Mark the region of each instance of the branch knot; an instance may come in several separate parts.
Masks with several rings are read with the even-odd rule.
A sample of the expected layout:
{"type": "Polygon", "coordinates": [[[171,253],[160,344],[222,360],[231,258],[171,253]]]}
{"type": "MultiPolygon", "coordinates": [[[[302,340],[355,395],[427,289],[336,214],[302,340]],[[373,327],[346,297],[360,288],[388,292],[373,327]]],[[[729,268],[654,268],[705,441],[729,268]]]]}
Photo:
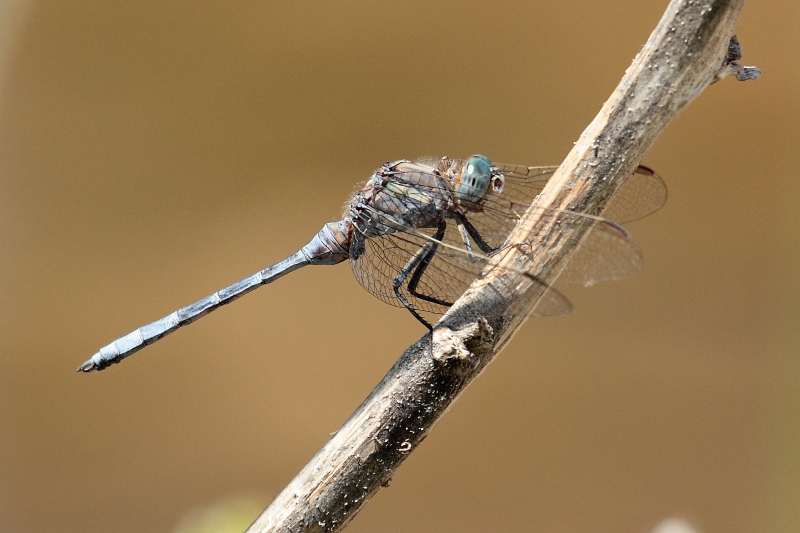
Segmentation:
{"type": "Polygon", "coordinates": [[[480,357],[474,353],[490,345],[493,338],[493,330],[484,317],[479,317],[476,321],[459,330],[453,330],[444,326],[437,327],[432,334],[432,358],[435,363],[446,368],[449,372],[461,376],[466,375],[477,367],[480,362],[480,357]]]}

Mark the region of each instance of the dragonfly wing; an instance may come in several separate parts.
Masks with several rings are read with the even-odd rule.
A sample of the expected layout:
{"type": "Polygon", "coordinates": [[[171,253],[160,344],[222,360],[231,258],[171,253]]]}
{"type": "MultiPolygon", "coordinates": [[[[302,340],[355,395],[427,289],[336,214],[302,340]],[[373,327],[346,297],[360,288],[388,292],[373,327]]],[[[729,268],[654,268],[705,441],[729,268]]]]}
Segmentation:
{"type": "MultiPolygon", "coordinates": [[[[609,220],[600,218],[593,223],[588,234],[566,265],[558,279],[560,283],[590,286],[599,282],[621,280],[632,276],[641,271],[643,264],[643,256],[638,245],[623,228],[609,220]]],[[[577,217],[575,213],[560,214],[563,224],[586,224],[585,218],[577,217]]]]}
{"type": "MultiPolygon", "coordinates": [[[[648,216],[662,208],[667,199],[667,188],[660,176],[648,167],[638,166],[632,175],[628,177],[620,190],[603,212],[603,216],[618,223],[632,222],[648,216]]],[[[508,202],[521,205],[530,205],[535,197],[541,192],[558,167],[552,166],[530,167],[506,164],[496,164],[497,171],[505,176],[505,187],[501,195],[506,196],[508,202]]]]}
{"type": "MultiPolygon", "coordinates": [[[[479,251],[474,243],[469,250],[465,245],[464,238],[459,232],[450,230],[453,223],[451,222],[445,235],[437,250],[437,261],[448,265],[447,271],[462,271],[464,281],[468,281],[463,290],[459,287],[458,297],[462,294],[471,283],[483,273],[487,268],[497,264],[504,249],[500,249],[488,255],[479,251]]],[[[525,271],[514,269],[526,276],[531,284],[526,296],[519,300],[515,305],[504,311],[508,316],[525,316],[542,317],[566,315],[572,312],[573,308],[571,302],[563,295],[542,280],[525,271]],[[537,302],[530,302],[531,297],[537,298],[537,302]]]]}
{"type": "MultiPolygon", "coordinates": [[[[419,272],[412,291],[411,282],[417,270],[410,271],[397,289],[415,310],[435,314],[444,314],[490,263],[497,260],[477,252],[467,250],[454,223],[449,222],[442,241],[432,240],[433,230],[425,229],[391,233],[366,239],[364,253],[351,263],[356,278],[367,291],[386,303],[400,307],[405,306],[395,293],[394,285],[398,275],[424,246],[436,246],[436,250],[427,266],[419,272]]],[[[531,309],[524,301],[508,314],[524,313],[529,316],[543,317],[567,314],[573,310],[570,302],[561,294],[537,279],[530,277],[538,291],[531,289],[530,294],[541,294],[538,303],[531,309]]]]}
{"type": "MultiPolygon", "coordinates": [[[[579,248],[569,261],[558,280],[563,283],[589,286],[598,282],[624,279],[637,273],[642,269],[643,260],[640,248],[625,230],[610,220],[627,221],[637,220],[654,212],[664,205],[667,195],[666,186],[658,175],[646,167],[640,166],[626,181],[622,188],[600,217],[569,211],[548,210],[561,226],[591,225],[591,229],[579,248]]],[[[513,230],[518,221],[555,172],[558,167],[524,167],[499,163],[496,170],[505,176],[505,184],[501,193],[489,195],[482,212],[469,214],[468,218],[480,233],[485,232],[493,242],[500,242],[513,230]]]]}
{"type": "Polygon", "coordinates": [[[660,176],[646,166],[639,166],[630,177],[626,180],[618,194],[613,198],[602,214],[606,218],[621,223],[632,222],[650,215],[659,210],[666,202],[668,195],[666,185],[660,176]]]}
{"type": "MultiPolygon", "coordinates": [[[[442,314],[497,257],[497,253],[481,253],[481,246],[463,232],[458,231],[456,220],[448,217],[445,233],[439,242],[432,239],[436,229],[415,227],[402,217],[399,207],[392,215],[393,223],[386,226],[384,234],[368,236],[364,239],[364,253],[350,261],[356,277],[364,288],[386,303],[404,307],[403,299],[415,310],[442,314]],[[414,265],[422,250],[435,244],[437,249],[423,269],[414,265]]],[[[570,211],[551,211],[560,226],[589,226],[588,234],[561,274],[559,282],[588,285],[603,281],[625,279],[642,269],[642,252],[624,229],[607,219],[570,211]]],[[[508,236],[558,167],[525,167],[501,164],[495,167],[506,177],[502,192],[488,195],[481,211],[464,213],[465,217],[492,250],[501,250],[508,236]]],[[[666,200],[666,188],[658,175],[644,167],[638,167],[609,208],[609,213],[623,220],[633,220],[647,215],[659,208],[666,200]]],[[[388,196],[397,191],[396,205],[446,205],[453,194],[452,185],[429,164],[429,171],[417,166],[413,172],[395,171],[391,177],[399,186],[386,187],[382,192],[388,196]]],[[[568,313],[572,309],[567,299],[540,280],[531,276],[538,290],[530,293],[543,295],[533,311],[521,311],[532,316],[548,316],[568,313]]],[[[461,163],[453,161],[455,168],[461,163]]]]}
{"type": "MultiPolygon", "coordinates": [[[[641,250],[627,231],[617,224],[607,219],[570,211],[547,210],[543,214],[554,217],[558,226],[565,229],[589,226],[588,233],[580,246],[567,264],[557,281],[562,283],[589,286],[599,282],[625,279],[637,273],[642,269],[643,261],[641,250]]],[[[472,215],[467,218],[479,229],[485,231],[494,238],[493,232],[485,229],[501,227],[510,232],[517,221],[512,221],[509,228],[510,219],[500,213],[486,210],[478,216],[472,215]]],[[[494,243],[499,240],[498,235],[494,243]]]]}
{"type": "MultiPolygon", "coordinates": [[[[414,257],[426,244],[433,243],[430,239],[433,231],[426,230],[394,232],[369,238],[364,241],[364,253],[350,263],[355,277],[366,290],[384,302],[394,306],[403,307],[402,301],[398,299],[394,286],[398,276],[414,257]]],[[[465,291],[480,272],[480,265],[448,261],[448,256],[436,253],[419,278],[416,293],[426,295],[428,299],[419,298],[408,290],[413,272],[409,272],[398,288],[400,294],[406,298],[414,309],[441,315],[450,307],[434,302],[438,301],[452,303],[465,291]]],[[[448,225],[447,232],[453,231],[448,225]]]]}

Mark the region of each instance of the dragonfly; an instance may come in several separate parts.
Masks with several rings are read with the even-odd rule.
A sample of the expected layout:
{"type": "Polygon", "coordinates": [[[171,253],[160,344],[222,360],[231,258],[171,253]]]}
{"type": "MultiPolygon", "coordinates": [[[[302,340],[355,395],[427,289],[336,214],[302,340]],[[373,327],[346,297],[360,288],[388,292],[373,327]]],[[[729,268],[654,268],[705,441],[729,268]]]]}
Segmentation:
{"type": "MultiPolygon", "coordinates": [[[[363,187],[352,196],[343,219],[325,224],[309,243],[289,257],[207,297],[144,326],[100,349],[97,353],[78,368],[79,373],[105,369],[180,328],[258,288],[306,265],[333,265],[349,260],[356,279],[367,291],[388,304],[405,308],[431,331],[428,315],[444,314],[489,265],[496,265],[499,254],[508,248],[504,242],[556,170],[555,166],[533,167],[495,163],[481,154],[466,159],[428,158],[387,162],[374,172],[363,187]]],[[[600,217],[569,210],[552,211],[561,226],[583,226],[589,232],[558,278],[559,282],[587,285],[629,277],[642,269],[642,251],[620,224],[643,218],[664,206],[667,194],[663,180],[650,168],[638,166],[600,217]]],[[[541,286],[539,304],[524,313],[530,316],[550,316],[568,314],[572,309],[569,299],[531,274],[530,281],[541,286]]]]}

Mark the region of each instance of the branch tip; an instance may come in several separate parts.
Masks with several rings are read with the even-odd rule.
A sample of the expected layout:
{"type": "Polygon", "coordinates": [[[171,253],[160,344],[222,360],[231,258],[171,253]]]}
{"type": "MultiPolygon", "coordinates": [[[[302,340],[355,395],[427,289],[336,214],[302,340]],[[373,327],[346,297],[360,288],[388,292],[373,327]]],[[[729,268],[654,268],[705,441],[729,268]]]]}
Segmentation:
{"type": "Polygon", "coordinates": [[[742,49],[736,35],[732,35],[729,42],[727,56],[718,72],[716,73],[714,82],[719,81],[733,74],[738,81],[757,80],[762,72],[759,68],[752,66],[742,66],[737,63],[742,57],[742,49]]]}

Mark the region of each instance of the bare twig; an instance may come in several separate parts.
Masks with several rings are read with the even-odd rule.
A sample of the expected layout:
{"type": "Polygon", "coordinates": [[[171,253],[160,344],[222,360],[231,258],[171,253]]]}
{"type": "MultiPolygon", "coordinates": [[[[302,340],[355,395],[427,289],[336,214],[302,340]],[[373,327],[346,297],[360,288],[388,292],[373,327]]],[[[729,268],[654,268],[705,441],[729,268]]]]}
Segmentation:
{"type": "MultiPolygon", "coordinates": [[[[468,319],[477,316],[516,316],[521,313],[502,313],[508,306],[533,305],[539,295],[528,293],[542,286],[519,272],[526,269],[545,282],[553,282],[589,228],[563,227],[541,210],[530,210],[509,238],[510,252],[501,260],[514,269],[495,269],[476,282],[439,323],[434,331],[411,346],[352,416],[251,526],[248,532],[287,531],[336,531],[342,529],[370,497],[389,481],[394,471],[425,437],[453,401],[503,347],[523,321],[517,318],[493,321],[468,319]]],[[[729,51],[729,41],[744,0],[673,0],[652,35],[594,121],[589,125],[536,202],[537,207],[578,210],[599,215],[668,123],[709,84],[738,68],[754,74],[753,67],[738,67],[729,51]]]]}

